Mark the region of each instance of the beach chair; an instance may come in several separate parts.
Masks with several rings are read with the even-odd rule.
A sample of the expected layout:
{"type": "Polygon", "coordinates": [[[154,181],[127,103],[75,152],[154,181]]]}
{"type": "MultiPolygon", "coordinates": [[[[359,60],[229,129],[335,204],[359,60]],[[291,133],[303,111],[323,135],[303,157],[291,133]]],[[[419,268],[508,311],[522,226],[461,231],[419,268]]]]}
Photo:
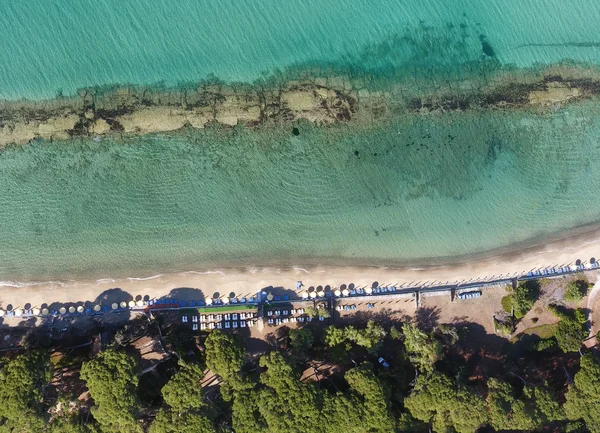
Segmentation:
{"type": "Polygon", "coordinates": [[[186,306],[186,302],[185,301],[181,301],[179,305],[181,306],[179,307],[184,307],[186,306]]]}
{"type": "Polygon", "coordinates": [[[283,298],[286,302],[287,301],[289,300],[289,295],[284,295],[283,298]]]}

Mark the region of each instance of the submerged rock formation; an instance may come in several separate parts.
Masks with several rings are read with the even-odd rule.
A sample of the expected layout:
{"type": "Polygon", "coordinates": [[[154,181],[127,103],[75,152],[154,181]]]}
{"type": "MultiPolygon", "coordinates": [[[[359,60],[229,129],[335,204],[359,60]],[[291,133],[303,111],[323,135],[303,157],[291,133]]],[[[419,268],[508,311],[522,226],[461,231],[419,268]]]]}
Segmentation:
{"type": "Polygon", "coordinates": [[[600,71],[576,64],[560,64],[536,70],[493,69],[448,80],[419,75],[388,78],[331,76],[252,84],[225,84],[215,81],[171,89],[134,86],[110,86],[82,89],[75,96],[45,101],[0,101],[0,146],[23,143],[36,139],[63,139],[110,134],[145,134],[173,131],[185,128],[203,128],[214,123],[228,127],[239,125],[251,127],[267,122],[292,123],[302,119],[320,125],[342,122],[351,122],[362,125],[404,113],[428,114],[475,109],[526,109],[543,110],[600,95],[600,71]]]}

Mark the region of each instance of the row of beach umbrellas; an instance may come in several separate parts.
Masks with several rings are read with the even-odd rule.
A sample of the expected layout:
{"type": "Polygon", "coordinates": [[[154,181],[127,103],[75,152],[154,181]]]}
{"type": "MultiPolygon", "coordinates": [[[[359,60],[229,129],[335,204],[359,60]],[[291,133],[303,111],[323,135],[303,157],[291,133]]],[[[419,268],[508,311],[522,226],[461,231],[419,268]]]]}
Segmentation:
{"type": "MultiPolygon", "coordinates": [[[[34,308],[30,310],[15,309],[12,312],[15,317],[30,316],[46,316],[50,314],[50,310],[47,308],[34,308]]],[[[143,307],[144,303],[141,299],[136,302],[134,301],[116,303],[112,303],[111,307],[114,310],[126,308],[143,307]]],[[[76,307],[74,306],[58,308],[58,311],[62,316],[68,312],[71,314],[78,313],[84,313],[85,307],[81,305],[76,307]]],[[[101,311],[101,306],[96,304],[91,308],[96,313],[101,311]]],[[[10,313],[3,309],[0,309],[0,317],[4,317],[10,313]]]]}
{"type": "MultiPolygon", "coordinates": [[[[315,291],[305,292],[307,291],[301,293],[301,296],[304,300],[309,298],[314,299],[318,297],[320,298],[325,297],[325,292],[321,290],[319,291],[315,291]]],[[[335,297],[348,296],[350,295],[350,291],[347,289],[339,290],[341,289],[336,289],[333,293],[335,297]]],[[[372,294],[373,290],[371,287],[366,287],[363,291],[367,294],[372,294]]]]}

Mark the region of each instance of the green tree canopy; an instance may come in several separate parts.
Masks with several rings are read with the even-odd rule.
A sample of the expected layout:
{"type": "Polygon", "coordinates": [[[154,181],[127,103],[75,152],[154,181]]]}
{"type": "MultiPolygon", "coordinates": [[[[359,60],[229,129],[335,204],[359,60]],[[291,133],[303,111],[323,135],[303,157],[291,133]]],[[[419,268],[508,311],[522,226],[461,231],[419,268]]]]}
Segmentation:
{"type": "Polygon", "coordinates": [[[365,427],[364,431],[382,433],[394,431],[395,423],[388,406],[389,396],[385,391],[382,383],[374,374],[373,369],[373,365],[369,363],[364,363],[359,366],[350,370],[345,374],[345,378],[351,389],[356,394],[357,398],[353,398],[349,401],[358,401],[359,405],[354,408],[358,413],[362,415],[363,423],[365,427]]]}
{"type": "Polygon", "coordinates": [[[564,299],[570,302],[577,302],[581,300],[586,294],[589,286],[589,282],[584,279],[577,279],[579,280],[572,281],[568,283],[564,295],[564,299]]]}
{"type": "Polygon", "coordinates": [[[184,362],[180,362],[179,367],[179,371],[173,375],[167,384],[165,384],[161,391],[165,402],[172,410],[180,414],[191,411],[200,409],[203,405],[203,391],[201,385],[201,381],[204,376],[203,372],[199,366],[195,364],[189,364],[184,362]]]}
{"type": "Polygon", "coordinates": [[[125,353],[111,349],[97,355],[93,360],[83,363],[81,370],[81,377],[86,383],[95,404],[92,412],[102,431],[108,433],[118,432],[123,433],[141,433],[141,428],[135,417],[137,413],[137,399],[136,389],[138,382],[137,372],[138,368],[135,360],[125,353]]]}
{"type": "Polygon", "coordinates": [[[303,354],[307,352],[311,348],[313,344],[314,338],[313,334],[311,330],[307,328],[298,328],[294,329],[291,329],[289,333],[290,343],[291,348],[298,353],[303,354]]]}
{"type": "Polygon", "coordinates": [[[565,412],[568,418],[575,421],[579,420],[583,420],[591,433],[600,433],[600,362],[591,354],[587,354],[581,357],[580,364],[580,371],[574,376],[574,384],[570,385],[566,397],[566,401],[564,405],[565,412]]]}
{"type": "Polygon", "coordinates": [[[211,421],[206,416],[196,412],[178,414],[173,411],[161,409],[152,423],[148,431],[150,433],[215,433],[216,431],[211,421]]]}
{"type": "Polygon", "coordinates": [[[205,342],[206,352],[206,361],[207,367],[222,378],[233,389],[237,389],[243,387],[243,379],[241,373],[241,369],[245,362],[245,348],[237,335],[226,333],[219,330],[214,330],[208,336],[205,342]]]}
{"type": "Polygon", "coordinates": [[[512,296],[515,318],[519,319],[525,316],[526,313],[532,308],[540,293],[540,283],[536,280],[531,280],[522,283],[515,289],[512,296]]]}
{"type": "Polygon", "coordinates": [[[5,426],[16,431],[26,431],[36,432],[41,430],[45,424],[43,416],[43,400],[44,390],[51,378],[52,369],[47,354],[39,351],[29,353],[17,356],[0,367],[0,420],[4,419],[5,426]]]}
{"type": "Polygon", "coordinates": [[[362,329],[358,329],[353,326],[346,326],[343,328],[337,328],[333,326],[328,327],[325,334],[325,343],[330,347],[336,346],[346,342],[352,342],[360,346],[365,347],[368,351],[372,353],[377,351],[386,335],[386,331],[381,326],[376,324],[372,321],[368,321],[366,328],[362,329]]]}
{"type": "Polygon", "coordinates": [[[404,402],[405,406],[414,418],[431,424],[433,429],[437,433],[443,433],[455,431],[459,433],[473,433],[487,422],[487,415],[484,400],[465,387],[457,384],[441,373],[435,372],[428,376],[420,376],[415,387],[404,402]]]}
{"type": "Polygon", "coordinates": [[[547,308],[560,318],[558,325],[554,334],[559,346],[565,353],[578,351],[581,347],[584,339],[588,336],[588,331],[586,327],[586,320],[585,312],[581,309],[572,310],[551,305],[547,308]]]}
{"type": "Polygon", "coordinates": [[[313,385],[300,382],[300,375],[284,358],[280,352],[274,352],[260,358],[260,366],[267,369],[260,375],[260,381],[264,386],[259,395],[258,403],[259,411],[266,423],[270,433],[292,433],[317,432],[320,428],[320,411],[317,405],[317,393],[313,385]]]}
{"type": "Polygon", "coordinates": [[[403,326],[402,331],[404,335],[404,345],[410,360],[419,371],[426,372],[432,371],[436,362],[442,357],[442,346],[440,342],[436,340],[433,336],[422,331],[414,324],[408,323],[403,326]]]}
{"type": "Polygon", "coordinates": [[[233,430],[237,433],[259,433],[268,431],[266,421],[260,413],[259,404],[260,393],[256,390],[245,390],[240,392],[236,392],[232,407],[232,424],[233,430]]]}

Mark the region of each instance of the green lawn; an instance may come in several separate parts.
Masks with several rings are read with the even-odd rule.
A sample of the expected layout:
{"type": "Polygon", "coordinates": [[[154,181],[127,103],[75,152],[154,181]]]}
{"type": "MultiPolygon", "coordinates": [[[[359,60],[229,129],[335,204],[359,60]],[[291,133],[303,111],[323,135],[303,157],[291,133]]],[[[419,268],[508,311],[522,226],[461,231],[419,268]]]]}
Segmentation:
{"type": "MultiPolygon", "coordinates": [[[[257,307],[254,305],[248,305],[238,304],[236,305],[219,306],[211,307],[201,307],[193,309],[192,308],[186,309],[188,310],[199,311],[197,312],[203,314],[210,313],[220,313],[233,311],[250,310],[257,310],[257,307]]],[[[187,310],[182,309],[182,314],[190,314],[185,312],[187,310]]]]}
{"type": "Polygon", "coordinates": [[[549,338],[553,336],[558,325],[558,323],[554,324],[548,324],[532,327],[525,330],[522,334],[533,335],[538,335],[540,338],[545,339],[549,338]]]}

